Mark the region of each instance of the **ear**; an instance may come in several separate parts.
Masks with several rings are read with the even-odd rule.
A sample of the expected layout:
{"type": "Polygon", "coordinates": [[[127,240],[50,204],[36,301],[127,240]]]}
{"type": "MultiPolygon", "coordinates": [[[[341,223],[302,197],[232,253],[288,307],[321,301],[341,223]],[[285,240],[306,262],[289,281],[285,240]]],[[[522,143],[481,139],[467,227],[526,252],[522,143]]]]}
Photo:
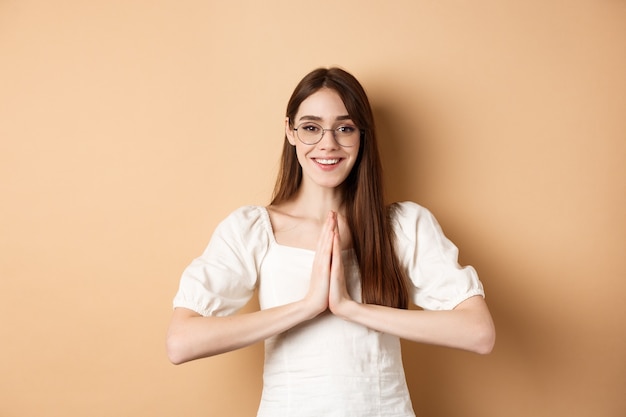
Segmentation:
{"type": "Polygon", "coordinates": [[[295,139],[296,141],[295,135],[295,131],[290,127],[289,118],[287,118],[289,117],[285,118],[285,134],[289,142],[292,146],[296,145],[295,139]]]}

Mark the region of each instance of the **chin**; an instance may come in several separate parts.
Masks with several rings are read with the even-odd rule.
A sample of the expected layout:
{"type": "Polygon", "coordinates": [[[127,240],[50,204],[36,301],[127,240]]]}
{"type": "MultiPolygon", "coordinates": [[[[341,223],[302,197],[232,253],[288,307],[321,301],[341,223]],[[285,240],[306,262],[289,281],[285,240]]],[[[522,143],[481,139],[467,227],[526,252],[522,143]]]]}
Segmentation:
{"type": "Polygon", "coordinates": [[[322,188],[335,189],[341,187],[344,182],[345,182],[345,178],[336,179],[324,178],[323,179],[317,178],[310,178],[311,185],[314,185],[322,188]]]}

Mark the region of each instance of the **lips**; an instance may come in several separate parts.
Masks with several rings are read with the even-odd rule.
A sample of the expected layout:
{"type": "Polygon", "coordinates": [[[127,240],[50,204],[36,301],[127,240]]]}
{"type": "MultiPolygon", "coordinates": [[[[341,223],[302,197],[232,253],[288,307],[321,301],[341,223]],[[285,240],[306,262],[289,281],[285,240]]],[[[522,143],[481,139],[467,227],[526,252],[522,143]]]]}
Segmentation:
{"type": "Polygon", "coordinates": [[[339,166],[343,160],[343,158],[312,158],[313,162],[315,163],[318,168],[324,171],[332,171],[339,166]]]}

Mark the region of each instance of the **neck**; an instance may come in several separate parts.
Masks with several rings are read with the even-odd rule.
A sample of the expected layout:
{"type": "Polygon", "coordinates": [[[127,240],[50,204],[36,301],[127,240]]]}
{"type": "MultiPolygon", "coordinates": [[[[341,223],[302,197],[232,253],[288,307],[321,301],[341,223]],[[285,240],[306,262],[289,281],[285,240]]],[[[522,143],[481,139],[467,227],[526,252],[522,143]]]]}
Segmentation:
{"type": "Polygon", "coordinates": [[[301,187],[298,191],[293,200],[293,204],[299,208],[299,211],[309,217],[325,220],[330,210],[343,214],[343,195],[339,188],[308,187],[303,183],[301,187]]]}

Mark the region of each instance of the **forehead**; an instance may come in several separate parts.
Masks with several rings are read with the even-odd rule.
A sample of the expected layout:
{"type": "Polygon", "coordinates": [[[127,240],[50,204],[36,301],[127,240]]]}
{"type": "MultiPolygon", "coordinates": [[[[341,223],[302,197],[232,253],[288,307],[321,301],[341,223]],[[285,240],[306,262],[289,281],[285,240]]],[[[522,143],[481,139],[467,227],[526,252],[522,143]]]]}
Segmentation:
{"type": "Polygon", "coordinates": [[[312,117],[319,118],[323,120],[333,120],[339,117],[345,118],[348,114],[346,107],[338,93],[334,90],[326,88],[322,88],[309,96],[301,103],[296,116],[296,120],[305,117],[312,117]]]}

